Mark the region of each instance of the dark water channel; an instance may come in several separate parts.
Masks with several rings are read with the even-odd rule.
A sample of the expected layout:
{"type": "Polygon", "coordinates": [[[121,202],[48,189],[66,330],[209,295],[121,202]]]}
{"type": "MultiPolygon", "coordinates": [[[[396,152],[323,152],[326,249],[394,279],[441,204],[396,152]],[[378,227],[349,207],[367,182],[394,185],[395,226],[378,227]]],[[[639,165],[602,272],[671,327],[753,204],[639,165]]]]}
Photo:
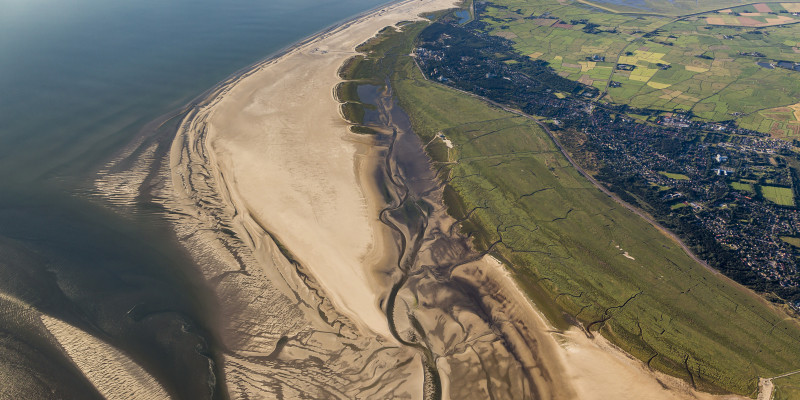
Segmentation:
{"type": "Polygon", "coordinates": [[[457,222],[447,215],[442,199],[442,185],[419,137],[412,131],[409,118],[393,98],[390,90],[372,86],[358,90],[363,102],[372,101],[380,113],[382,133],[378,135],[378,145],[385,147],[384,163],[378,174],[378,183],[384,186],[388,202],[379,219],[394,232],[399,251],[396,267],[400,272],[387,299],[385,309],[391,332],[398,341],[419,351],[425,372],[425,393],[427,399],[440,399],[443,393],[453,398],[465,399],[472,398],[515,399],[535,397],[536,388],[531,377],[519,361],[519,357],[508,345],[509,333],[494,324],[497,319],[510,319],[498,308],[492,308],[482,300],[488,293],[481,287],[484,282],[463,277],[461,271],[484,255],[472,250],[468,239],[452,228],[457,222]],[[449,377],[442,376],[441,365],[447,365],[449,377]],[[472,336],[482,337],[481,342],[473,342],[472,336]]]}

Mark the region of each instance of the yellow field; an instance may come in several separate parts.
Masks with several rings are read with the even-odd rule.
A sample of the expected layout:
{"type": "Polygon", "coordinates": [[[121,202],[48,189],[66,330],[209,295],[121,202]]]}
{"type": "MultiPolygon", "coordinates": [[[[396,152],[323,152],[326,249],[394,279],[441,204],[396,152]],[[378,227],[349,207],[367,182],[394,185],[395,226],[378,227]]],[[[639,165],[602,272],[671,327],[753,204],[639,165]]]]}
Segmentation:
{"type": "Polygon", "coordinates": [[[649,81],[648,80],[647,85],[653,87],[657,89],[664,89],[670,86],[671,86],[671,84],[661,83],[649,81]]]}
{"type": "Polygon", "coordinates": [[[637,81],[645,82],[649,81],[658,70],[656,69],[647,68],[639,67],[632,71],[629,79],[637,81]]]}
{"type": "Polygon", "coordinates": [[[774,25],[778,25],[786,23],[796,22],[797,20],[793,18],[786,16],[777,16],[779,17],[770,18],[766,18],[767,24],[774,25]]]}
{"type": "Polygon", "coordinates": [[[800,121],[800,103],[796,103],[798,104],[791,105],[787,107],[793,110],[793,114],[795,118],[796,121],[800,121]]]}
{"type": "Polygon", "coordinates": [[[669,63],[663,61],[662,58],[666,53],[661,53],[638,50],[634,50],[634,55],[630,56],[620,56],[619,63],[626,64],[637,65],[637,61],[643,61],[654,64],[658,63],[669,64],[669,63]]]}
{"type": "Polygon", "coordinates": [[[798,19],[788,16],[783,15],[774,17],[768,17],[769,14],[765,13],[742,13],[738,16],[734,15],[706,16],[706,23],[710,25],[748,26],[753,27],[764,27],[798,22],[798,19]],[[763,22],[754,18],[759,18],[760,17],[766,17],[763,22]]]}
{"type": "Polygon", "coordinates": [[[700,73],[708,72],[709,70],[708,68],[692,66],[686,65],[685,68],[688,71],[700,73]]]}
{"type": "Polygon", "coordinates": [[[800,3],[781,3],[781,6],[786,10],[790,12],[800,12],[800,3]]]}

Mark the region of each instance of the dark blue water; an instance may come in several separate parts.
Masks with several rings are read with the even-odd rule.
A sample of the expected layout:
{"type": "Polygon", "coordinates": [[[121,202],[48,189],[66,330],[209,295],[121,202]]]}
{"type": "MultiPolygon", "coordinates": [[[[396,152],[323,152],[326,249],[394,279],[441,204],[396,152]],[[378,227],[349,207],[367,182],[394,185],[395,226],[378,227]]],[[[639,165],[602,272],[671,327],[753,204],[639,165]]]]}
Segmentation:
{"type": "Polygon", "coordinates": [[[383,0],[220,0],[134,1],[76,0],[67,2],[55,0],[2,0],[0,18],[0,170],[18,169],[23,165],[29,172],[19,178],[27,183],[31,178],[70,177],[83,172],[126,138],[126,134],[168,109],[177,107],[233,72],[299,39],[347,17],[380,4],[383,0]]]}
{"type": "Polygon", "coordinates": [[[316,31],[385,2],[381,0],[70,0],[0,0],[0,264],[0,397],[23,393],[29,398],[91,398],[97,395],[80,373],[57,349],[37,324],[12,312],[8,295],[25,303],[37,311],[65,320],[117,346],[154,374],[171,393],[182,398],[197,399],[220,394],[224,383],[218,370],[214,386],[207,359],[218,361],[221,350],[215,346],[215,301],[164,221],[155,213],[125,213],[85,194],[100,168],[135,136],[146,123],[186,103],[232,73],[316,31]]]}
{"type": "Polygon", "coordinates": [[[471,15],[469,10],[459,10],[455,11],[455,13],[456,17],[460,19],[459,20],[458,23],[463,25],[471,20],[471,15]]]}

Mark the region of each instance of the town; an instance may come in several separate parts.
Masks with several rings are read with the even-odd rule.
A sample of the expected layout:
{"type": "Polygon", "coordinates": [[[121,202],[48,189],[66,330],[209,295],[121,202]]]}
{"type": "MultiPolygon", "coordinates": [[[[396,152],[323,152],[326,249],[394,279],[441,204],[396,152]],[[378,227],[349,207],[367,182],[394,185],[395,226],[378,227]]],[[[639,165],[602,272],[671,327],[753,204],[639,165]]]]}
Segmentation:
{"type": "Polygon", "coordinates": [[[560,77],[544,62],[518,54],[506,39],[484,33],[478,20],[462,26],[445,20],[429,27],[421,35],[415,53],[418,64],[428,78],[521,111],[544,120],[575,161],[624,200],[650,214],[660,223],[675,232],[701,259],[733,279],[762,293],[776,302],[787,303],[800,311],[800,215],[797,204],[800,197],[800,143],[771,138],[767,134],[740,128],[732,121],[704,121],[683,110],[666,112],[603,102],[599,89],[560,77]]]}

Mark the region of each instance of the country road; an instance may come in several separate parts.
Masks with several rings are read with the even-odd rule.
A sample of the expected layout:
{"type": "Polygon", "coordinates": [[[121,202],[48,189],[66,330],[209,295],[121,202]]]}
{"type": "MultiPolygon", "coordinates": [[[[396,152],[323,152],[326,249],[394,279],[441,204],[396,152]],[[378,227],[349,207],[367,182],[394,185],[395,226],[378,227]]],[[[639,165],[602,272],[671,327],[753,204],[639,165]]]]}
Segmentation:
{"type": "Polygon", "coordinates": [[[759,391],[758,392],[757,400],[771,400],[773,395],[774,387],[773,380],[793,375],[800,373],[800,370],[798,370],[769,378],[760,378],[758,386],[759,391]]]}

